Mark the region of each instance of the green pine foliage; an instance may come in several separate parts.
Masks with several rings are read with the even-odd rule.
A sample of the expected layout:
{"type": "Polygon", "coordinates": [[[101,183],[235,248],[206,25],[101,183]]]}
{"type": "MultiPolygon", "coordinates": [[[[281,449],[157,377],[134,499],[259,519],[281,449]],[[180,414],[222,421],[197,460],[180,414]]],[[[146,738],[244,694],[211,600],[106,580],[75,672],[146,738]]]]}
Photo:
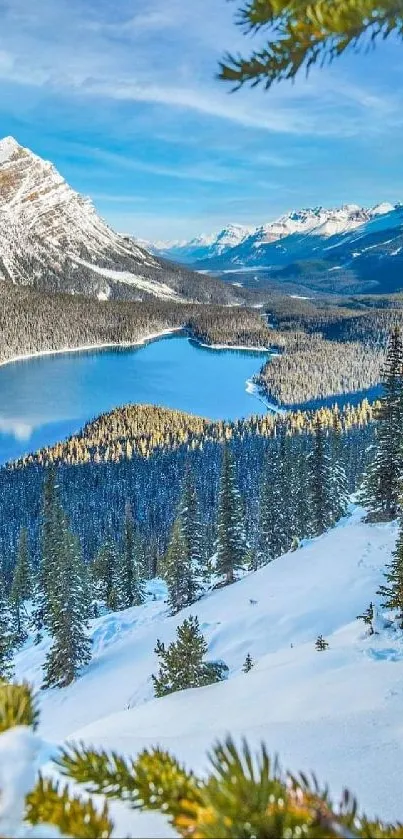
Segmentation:
{"type": "Polygon", "coordinates": [[[56,470],[52,465],[46,469],[43,488],[41,519],[41,555],[37,589],[36,594],[36,610],[38,617],[38,633],[44,625],[48,626],[50,621],[50,614],[53,597],[53,583],[57,573],[57,563],[59,551],[59,534],[60,504],[56,482],[56,470]]]}
{"type": "Polygon", "coordinates": [[[332,802],[327,786],[322,789],[314,778],[283,772],[277,759],[271,761],[264,744],[255,756],[245,741],[238,747],[230,737],[223,743],[216,743],[209,755],[209,770],[202,778],[189,771],[170,754],[158,748],[142,751],[134,761],[89,749],[82,745],[65,749],[58,761],[59,770],[91,793],[104,795],[118,801],[126,801],[135,809],[163,812],[179,837],[205,839],[275,839],[290,837],[354,839],[358,838],[403,839],[403,824],[388,825],[378,820],[370,822],[359,810],[356,800],[346,790],[339,806],[332,802]]]}
{"type": "Polygon", "coordinates": [[[343,447],[344,449],[344,441],[342,435],[342,429],[340,415],[337,409],[334,414],[333,427],[330,432],[331,482],[331,498],[334,520],[337,521],[341,518],[346,515],[349,501],[349,492],[347,476],[344,466],[345,461],[343,447]]]}
{"type": "Polygon", "coordinates": [[[52,586],[52,605],[48,622],[49,628],[52,638],[52,645],[45,662],[45,677],[43,687],[64,687],[70,684],[78,675],[82,667],[90,662],[91,654],[91,642],[87,635],[87,620],[90,600],[85,566],[82,561],[79,543],[68,527],[65,517],[63,516],[60,523],[62,528],[59,537],[59,552],[57,566],[57,574],[52,586]]]}
{"type": "Polygon", "coordinates": [[[202,554],[202,539],[196,490],[189,469],[187,468],[176,518],[173,525],[170,539],[166,553],[160,564],[160,574],[166,581],[168,589],[168,602],[173,613],[185,607],[193,604],[199,597],[203,589],[203,583],[207,573],[207,563],[203,563],[202,554]]]}
{"type": "Polygon", "coordinates": [[[204,561],[203,550],[203,540],[198,497],[193,475],[189,464],[186,468],[182,491],[182,496],[179,505],[179,514],[182,524],[182,530],[186,545],[186,550],[189,566],[191,570],[188,581],[189,588],[188,599],[189,604],[193,603],[196,599],[201,590],[207,574],[206,562],[204,561]]]}
{"type": "MultiPolygon", "coordinates": [[[[61,835],[81,839],[108,839],[114,832],[106,801],[102,807],[88,796],[94,794],[126,804],[137,810],[161,812],[177,834],[187,839],[192,836],[204,839],[275,839],[282,837],[357,839],[403,839],[403,825],[371,821],[359,809],[357,802],[348,791],[344,791],[341,803],[337,807],[331,800],[328,787],[322,788],[312,775],[312,780],[301,774],[296,775],[282,770],[277,759],[271,760],[263,743],[256,755],[252,753],[246,741],[239,746],[229,737],[224,743],[217,742],[210,752],[208,770],[200,777],[180,764],[174,756],[159,748],[145,749],[134,759],[103,751],[97,751],[82,744],[70,744],[62,750],[56,760],[56,768],[67,778],[65,787],[49,778],[39,777],[34,789],[27,795],[21,828],[21,836],[27,823],[37,827],[35,835],[41,835],[41,828],[50,825],[59,829],[61,835]],[[71,790],[71,781],[86,792],[83,798],[71,790]]],[[[28,726],[35,732],[38,722],[37,705],[28,686],[0,683],[0,734],[15,726],[28,726]]]]}
{"type": "Polygon", "coordinates": [[[117,585],[118,591],[118,597],[120,608],[127,608],[140,605],[144,602],[145,596],[145,588],[144,583],[140,576],[139,542],[136,531],[131,505],[128,501],[125,506],[125,511],[123,535],[123,541],[117,585]]]}
{"type": "Polygon", "coordinates": [[[291,545],[294,527],[291,518],[284,502],[285,497],[289,499],[294,487],[291,478],[290,464],[288,458],[289,451],[286,441],[286,437],[283,432],[280,437],[280,442],[278,447],[266,461],[264,470],[260,501],[259,534],[259,564],[264,565],[288,550],[291,545]]]}
{"type": "Polygon", "coordinates": [[[234,458],[227,444],[224,444],[218,506],[217,529],[217,550],[216,571],[218,575],[222,577],[226,585],[234,582],[236,578],[236,572],[243,567],[245,551],[245,537],[241,509],[241,500],[236,478],[234,458]]]}
{"type": "Polygon", "coordinates": [[[383,392],[376,415],[376,440],[374,456],[366,475],[361,494],[363,503],[369,508],[368,521],[390,521],[397,517],[399,507],[400,485],[403,463],[403,437],[402,432],[403,424],[403,347],[400,329],[396,326],[391,334],[384,373],[383,392]]]}
{"type": "Polygon", "coordinates": [[[199,628],[199,622],[197,617],[189,616],[177,630],[177,640],[167,647],[158,639],[155,650],[160,662],[160,668],[157,676],[152,676],[155,694],[158,697],[183,689],[199,687],[221,680],[224,669],[203,661],[208,649],[207,644],[199,628]]]}
{"type": "Polygon", "coordinates": [[[0,578],[0,680],[8,681],[12,678],[14,670],[13,663],[13,656],[16,643],[16,637],[14,617],[11,608],[10,603],[5,591],[4,579],[0,578]]]}
{"type": "Polygon", "coordinates": [[[403,10],[400,2],[393,0],[250,0],[239,9],[237,21],[246,32],[258,33],[262,31],[269,34],[269,39],[265,46],[251,53],[248,57],[226,55],[220,65],[220,78],[238,87],[246,83],[254,85],[261,83],[268,89],[273,83],[286,79],[292,79],[300,72],[307,71],[314,65],[332,61],[341,55],[349,48],[357,49],[362,45],[367,47],[377,39],[383,39],[394,32],[400,41],[403,37],[403,10]]]}
{"type": "Polygon", "coordinates": [[[32,571],[30,561],[28,539],[28,533],[26,528],[22,528],[20,534],[18,546],[16,564],[14,570],[11,592],[11,601],[15,615],[17,642],[21,643],[26,639],[27,635],[28,616],[24,608],[24,604],[32,595],[33,588],[32,577],[32,571]]]}
{"type": "Polygon", "coordinates": [[[369,627],[369,631],[368,634],[370,635],[374,634],[373,624],[374,616],[374,604],[371,602],[369,606],[362,614],[357,616],[357,620],[362,620],[367,627],[369,627]]]}
{"type": "Polygon", "coordinates": [[[95,596],[104,603],[107,609],[114,611],[119,609],[119,591],[120,586],[119,575],[119,552],[116,544],[109,536],[100,549],[91,567],[93,586],[95,596]]]}
{"type": "Polygon", "coordinates": [[[403,629],[403,516],[401,516],[399,534],[395,550],[384,574],[386,583],[380,587],[378,593],[382,598],[382,607],[385,609],[395,611],[398,624],[403,629]]]}
{"type": "Polygon", "coordinates": [[[315,425],[315,433],[313,449],[308,458],[309,476],[310,511],[312,527],[312,534],[316,536],[320,535],[333,525],[336,519],[334,508],[334,496],[332,492],[332,467],[331,460],[326,450],[326,440],[321,421],[318,414],[315,425]]]}
{"type": "Polygon", "coordinates": [[[192,572],[187,551],[187,546],[181,518],[179,515],[174,522],[166,554],[160,568],[160,572],[167,584],[168,594],[168,604],[172,613],[175,614],[188,604],[189,587],[191,589],[192,572]]]}
{"type": "Polygon", "coordinates": [[[245,659],[242,669],[244,673],[248,673],[253,668],[254,664],[254,662],[250,653],[248,653],[245,659]]]}
{"type": "Polygon", "coordinates": [[[324,639],[322,635],[319,635],[315,643],[315,647],[317,651],[324,651],[328,649],[329,647],[329,643],[324,639]]]}

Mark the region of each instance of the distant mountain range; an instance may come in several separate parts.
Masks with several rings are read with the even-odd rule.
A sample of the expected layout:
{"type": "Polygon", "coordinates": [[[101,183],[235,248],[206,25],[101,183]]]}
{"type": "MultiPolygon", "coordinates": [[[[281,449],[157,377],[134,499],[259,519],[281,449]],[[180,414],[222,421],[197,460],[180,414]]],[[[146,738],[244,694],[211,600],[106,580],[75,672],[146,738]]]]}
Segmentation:
{"type": "Polygon", "coordinates": [[[286,289],[289,284],[312,290],[343,293],[376,292],[391,292],[403,289],[403,205],[382,203],[370,209],[351,204],[339,208],[327,209],[320,207],[293,211],[272,222],[253,229],[232,224],[213,236],[201,236],[188,242],[150,245],[152,252],[183,262],[199,270],[226,275],[232,282],[236,274],[243,285],[263,287],[271,284],[286,289]]]}
{"type": "Polygon", "coordinates": [[[182,266],[175,265],[147,252],[131,238],[117,234],[99,217],[90,200],[75,192],[66,182],[50,162],[45,161],[21,145],[12,136],[0,140],[0,280],[20,285],[31,285],[46,291],[59,291],[96,297],[101,300],[116,299],[140,300],[152,297],[173,301],[188,300],[219,303],[239,303],[242,298],[239,290],[212,277],[197,274],[182,266]]]}

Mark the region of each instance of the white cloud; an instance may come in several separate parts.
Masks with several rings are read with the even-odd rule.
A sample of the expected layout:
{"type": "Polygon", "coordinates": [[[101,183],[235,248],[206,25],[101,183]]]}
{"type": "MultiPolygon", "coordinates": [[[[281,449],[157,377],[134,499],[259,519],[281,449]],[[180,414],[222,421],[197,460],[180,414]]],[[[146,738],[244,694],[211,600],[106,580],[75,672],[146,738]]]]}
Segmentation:
{"type": "Polygon", "coordinates": [[[273,88],[268,94],[258,90],[247,90],[230,94],[227,87],[214,79],[220,54],[227,48],[239,43],[241,37],[231,21],[227,0],[193,0],[190,8],[180,0],[155,0],[146,12],[138,0],[122,0],[117,6],[111,3],[68,4],[66,0],[41,0],[40,11],[34,14],[30,0],[8,0],[0,34],[0,80],[5,84],[12,82],[29,87],[36,86],[52,94],[96,97],[119,103],[141,103],[160,107],[172,113],[179,110],[256,130],[294,135],[349,137],[362,131],[375,132],[400,123],[402,111],[400,96],[385,96],[383,91],[375,91],[351,82],[328,70],[313,75],[306,81],[302,78],[294,85],[283,85],[273,88]]]}

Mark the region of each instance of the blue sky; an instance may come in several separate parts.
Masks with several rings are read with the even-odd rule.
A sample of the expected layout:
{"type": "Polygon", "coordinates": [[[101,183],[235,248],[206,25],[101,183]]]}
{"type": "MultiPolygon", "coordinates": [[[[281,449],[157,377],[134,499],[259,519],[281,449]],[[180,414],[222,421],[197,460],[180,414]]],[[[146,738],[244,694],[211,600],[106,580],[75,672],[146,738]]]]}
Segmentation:
{"type": "Polygon", "coordinates": [[[0,0],[0,136],[11,134],[39,154],[52,160],[74,188],[90,196],[103,216],[119,230],[145,238],[158,239],[184,238],[218,229],[229,222],[259,224],[293,208],[321,204],[329,206],[350,202],[372,205],[382,200],[403,201],[403,46],[391,41],[366,54],[345,56],[333,66],[264,92],[256,88],[233,93],[215,78],[218,60],[226,49],[247,51],[252,44],[233,23],[237,3],[222,0],[69,0],[0,0]]]}

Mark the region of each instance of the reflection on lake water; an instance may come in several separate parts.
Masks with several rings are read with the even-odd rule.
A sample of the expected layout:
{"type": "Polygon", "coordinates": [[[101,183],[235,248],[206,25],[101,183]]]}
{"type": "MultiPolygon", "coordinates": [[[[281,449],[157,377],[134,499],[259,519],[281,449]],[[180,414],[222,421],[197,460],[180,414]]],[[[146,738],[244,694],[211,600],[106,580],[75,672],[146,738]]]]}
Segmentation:
{"type": "Polygon", "coordinates": [[[179,409],[213,419],[233,419],[265,412],[265,406],[256,394],[247,392],[246,383],[260,368],[267,356],[265,352],[218,350],[203,347],[184,336],[168,336],[139,347],[127,348],[112,348],[38,357],[0,367],[0,463],[48,444],[52,444],[79,430],[86,421],[117,406],[127,403],[149,403],[179,409]]]}

